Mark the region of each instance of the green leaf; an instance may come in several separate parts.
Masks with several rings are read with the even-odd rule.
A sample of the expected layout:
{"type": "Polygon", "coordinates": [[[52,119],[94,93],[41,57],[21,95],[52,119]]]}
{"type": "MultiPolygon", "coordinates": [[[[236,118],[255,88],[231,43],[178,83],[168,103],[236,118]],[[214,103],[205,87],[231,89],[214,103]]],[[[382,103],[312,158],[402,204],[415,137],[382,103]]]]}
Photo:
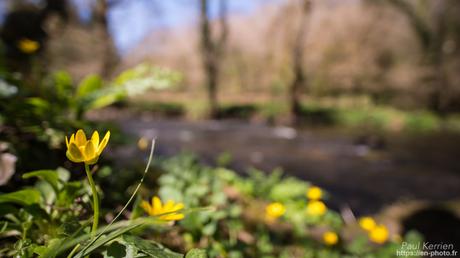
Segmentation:
{"type": "Polygon", "coordinates": [[[199,249],[194,249],[190,250],[186,255],[185,258],[206,258],[208,257],[205,250],[199,249]]]}
{"type": "Polygon", "coordinates": [[[34,189],[23,189],[25,190],[20,190],[15,192],[9,193],[4,194],[0,195],[0,203],[15,203],[21,205],[30,205],[36,203],[40,203],[41,201],[41,194],[38,190],[34,189]]]}
{"type": "Polygon", "coordinates": [[[0,234],[4,232],[4,230],[5,232],[8,226],[8,222],[6,221],[0,221],[0,234]]]}
{"type": "Polygon", "coordinates": [[[304,196],[308,188],[308,184],[302,181],[296,179],[290,178],[288,178],[274,185],[270,192],[270,196],[269,196],[272,200],[281,201],[287,201],[291,200],[295,198],[302,197],[304,196]]]}
{"type": "Polygon", "coordinates": [[[64,98],[69,97],[69,94],[73,88],[73,84],[71,75],[68,72],[64,71],[58,71],[54,75],[53,74],[56,93],[59,98],[64,98]]]}
{"type": "Polygon", "coordinates": [[[43,219],[48,220],[50,219],[48,213],[42,208],[37,204],[33,204],[31,205],[25,206],[24,209],[26,211],[36,219],[43,219]]]}
{"type": "Polygon", "coordinates": [[[369,246],[367,237],[362,235],[363,236],[359,236],[350,243],[346,248],[350,253],[355,254],[362,254],[369,250],[370,246],[369,246]]]}
{"type": "Polygon", "coordinates": [[[89,246],[85,248],[76,255],[75,258],[80,258],[88,255],[94,251],[98,248],[113,240],[122,235],[138,227],[144,223],[135,223],[133,224],[125,227],[115,231],[107,235],[105,235],[100,238],[94,242],[90,242],[89,246]]]}
{"type": "Polygon", "coordinates": [[[97,109],[108,106],[116,102],[121,100],[127,96],[124,88],[118,87],[111,87],[107,88],[102,88],[91,93],[83,97],[82,97],[80,105],[85,110],[97,109]]]}
{"type": "Polygon", "coordinates": [[[58,254],[59,247],[63,244],[65,239],[55,238],[56,239],[51,239],[47,244],[46,248],[45,249],[41,248],[37,250],[34,251],[37,252],[38,252],[39,256],[45,258],[53,258],[57,256],[58,254]]]}
{"type": "Polygon", "coordinates": [[[123,240],[127,243],[134,246],[140,251],[149,255],[154,258],[182,258],[183,256],[182,254],[176,253],[160,245],[161,244],[151,242],[143,239],[136,236],[128,235],[123,235],[123,240]]]}
{"type": "Polygon", "coordinates": [[[210,236],[214,234],[217,229],[217,225],[216,222],[210,222],[209,224],[205,225],[202,229],[202,233],[205,235],[210,236]]]}
{"type": "Polygon", "coordinates": [[[44,99],[37,97],[31,97],[26,100],[26,103],[31,106],[32,107],[30,107],[34,114],[39,115],[43,115],[50,110],[52,104],[44,99]]]}
{"type": "Polygon", "coordinates": [[[144,93],[147,90],[151,89],[155,89],[159,90],[169,88],[171,87],[181,80],[181,75],[178,73],[167,69],[156,67],[146,64],[141,64],[133,68],[125,71],[119,75],[117,77],[114,82],[117,85],[123,86],[127,91],[127,95],[131,96],[144,93]]]}
{"type": "Polygon", "coordinates": [[[127,246],[121,244],[117,242],[113,242],[113,243],[109,245],[103,253],[102,253],[104,258],[116,258],[135,257],[131,255],[133,254],[131,253],[129,257],[127,251],[127,246]]]}
{"type": "Polygon", "coordinates": [[[82,97],[87,95],[101,88],[102,88],[103,81],[102,80],[100,76],[96,75],[89,75],[82,80],[79,85],[76,93],[76,97],[82,97]]]}
{"type": "Polygon", "coordinates": [[[58,175],[59,180],[63,182],[68,182],[68,181],[70,178],[70,172],[64,168],[60,167],[56,169],[56,171],[58,175]]]}
{"type": "Polygon", "coordinates": [[[18,212],[18,209],[14,206],[10,204],[0,204],[0,217],[2,217],[8,214],[12,214],[18,212]]]}
{"type": "Polygon", "coordinates": [[[37,170],[39,171],[35,171],[27,173],[22,176],[24,180],[25,179],[28,179],[33,177],[37,177],[43,180],[44,180],[50,184],[57,193],[58,191],[59,176],[57,172],[53,170],[37,170]]]}

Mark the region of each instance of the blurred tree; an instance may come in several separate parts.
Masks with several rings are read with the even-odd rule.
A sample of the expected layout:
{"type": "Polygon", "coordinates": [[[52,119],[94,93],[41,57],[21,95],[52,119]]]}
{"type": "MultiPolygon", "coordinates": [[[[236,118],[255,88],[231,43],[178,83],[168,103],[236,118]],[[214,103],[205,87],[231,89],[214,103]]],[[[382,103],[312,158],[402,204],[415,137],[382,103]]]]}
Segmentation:
{"type": "Polygon", "coordinates": [[[394,7],[406,16],[419,42],[423,52],[422,60],[422,64],[431,67],[431,73],[423,79],[430,84],[430,91],[428,103],[429,108],[434,111],[441,114],[445,113],[449,107],[450,103],[450,87],[449,78],[446,72],[445,61],[446,63],[446,45],[449,41],[450,34],[454,33],[458,39],[459,32],[458,28],[459,23],[458,14],[454,11],[458,10],[459,1],[421,1],[393,0],[384,1],[380,0],[372,0],[372,1],[388,3],[394,7]]]}
{"type": "Polygon", "coordinates": [[[118,59],[117,54],[112,38],[110,34],[108,20],[108,10],[113,4],[118,4],[122,1],[119,1],[97,0],[93,6],[92,15],[92,20],[96,25],[101,27],[102,31],[102,40],[105,44],[103,57],[104,59],[101,73],[103,77],[108,77],[111,73],[116,64],[118,59]]]}
{"type": "Polygon", "coordinates": [[[220,71],[220,67],[223,56],[228,35],[227,10],[227,0],[219,0],[219,17],[220,33],[216,40],[213,37],[213,32],[212,25],[210,21],[210,8],[208,0],[200,0],[200,32],[202,57],[203,65],[206,76],[206,84],[210,108],[210,117],[216,117],[218,113],[218,105],[217,94],[220,71]]]}
{"type": "Polygon", "coordinates": [[[64,0],[45,0],[34,4],[24,1],[7,1],[10,10],[6,15],[5,20],[1,29],[0,36],[5,46],[5,63],[8,70],[20,72],[26,77],[26,81],[30,81],[31,85],[35,84],[35,80],[39,79],[47,66],[43,64],[48,60],[42,58],[38,59],[34,56],[40,56],[45,49],[50,35],[46,29],[45,23],[51,16],[56,15],[66,23],[69,17],[68,1],[64,0]]]}
{"type": "Polygon", "coordinates": [[[301,2],[302,6],[302,13],[300,19],[299,25],[297,29],[293,47],[292,51],[293,65],[292,67],[294,76],[293,80],[290,85],[289,91],[290,107],[291,114],[295,120],[300,114],[302,110],[300,101],[301,89],[305,86],[307,79],[304,70],[304,55],[306,36],[307,32],[308,22],[310,18],[312,4],[310,0],[304,0],[301,2]]]}

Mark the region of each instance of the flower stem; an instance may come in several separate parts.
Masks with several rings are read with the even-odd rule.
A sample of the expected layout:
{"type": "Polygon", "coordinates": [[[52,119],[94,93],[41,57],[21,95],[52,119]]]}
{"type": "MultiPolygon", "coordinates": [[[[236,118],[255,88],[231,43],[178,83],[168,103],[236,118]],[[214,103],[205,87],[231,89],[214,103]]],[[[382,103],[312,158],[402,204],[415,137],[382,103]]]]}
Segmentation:
{"type": "Polygon", "coordinates": [[[85,169],[89,183],[91,187],[93,199],[93,211],[94,211],[92,228],[91,233],[91,238],[93,238],[96,236],[96,232],[98,227],[99,215],[99,203],[97,191],[95,184],[93,180],[89,165],[85,164],[85,169]]]}

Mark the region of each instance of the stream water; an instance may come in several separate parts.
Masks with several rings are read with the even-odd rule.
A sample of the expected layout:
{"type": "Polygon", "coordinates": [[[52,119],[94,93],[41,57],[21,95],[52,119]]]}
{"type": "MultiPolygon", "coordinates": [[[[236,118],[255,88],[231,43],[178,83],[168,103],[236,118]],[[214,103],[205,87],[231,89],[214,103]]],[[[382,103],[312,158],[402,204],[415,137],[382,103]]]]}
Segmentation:
{"type": "Polygon", "coordinates": [[[360,214],[377,212],[387,205],[402,200],[421,200],[435,203],[460,199],[460,173],[459,150],[460,136],[446,134],[401,136],[395,135],[375,136],[358,132],[345,133],[337,130],[315,129],[296,129],[288,127],[278,127],[234,121],[205,121],[193,122],[189,121],[160,119],[144,116],[135,117],[127,116],[115,119],[124,131],[135,136],[153,137],[157,138],[156,153],[165,156],[170,156],[185,151],[193,152],[204,162],[212,164],[221,153],[228,152],[232,157],[231,167],[243,174],[249,166],[268,171],[278,167],[283,168],[285,174],[307,180],[326,189],[334,196],[332,203],[337,207],[349,206],[360,214]]]}

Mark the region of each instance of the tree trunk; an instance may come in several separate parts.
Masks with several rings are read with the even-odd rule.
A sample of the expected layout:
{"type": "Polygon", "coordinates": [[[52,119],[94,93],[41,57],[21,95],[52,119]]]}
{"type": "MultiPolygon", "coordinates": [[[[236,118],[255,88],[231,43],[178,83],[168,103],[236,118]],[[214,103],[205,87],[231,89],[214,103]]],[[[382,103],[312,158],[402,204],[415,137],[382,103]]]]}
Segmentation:
{"type": "Polygon", "coordinates": [[[107,16],[108,10],[108,4],[107,0],[98,0],[95,7],[94,14],[94,22],[101,28],[102,32],[102,39],[105,46],[103,55],[103,59],[102,70],[101,72],[102,76],[106,78],[110,76],[115,65],[117,61],[117,55],[116,50],[112,38],[110,34],[107,16]]]}
{"type": "Polygon", "coordinates": [[[220,17],[219,21],[220,29],[220,34],[218,39],[214,40],[212,37],[212,29],[209,16],[209,4],[207,0],[200,0],[200,25],[201,47],[203,63],[203,66],[206,78],[206,87],[208,94],[208,98],[210,109],[210,117],[217,117],[219,110],[217,93],[218,95],[218,85],[220,73],[220,66],[228,33],[227,15],[227,4],[226,0],[220,0],[220,17]]]}
{"type": "Polygon", "coordinates": [[[442,115],[445,113],[449,103],[448,94],[449,88],[449,82],[445,73],[442,46],[445,40],[446,34],[446,13],[447,9],[446,2],[442,1],[436,2],[436,13],[434,16],[433,26],[424,21],[424,17],[418,15],[414,6],[407,2],[402,0],[390,0],[389,2],[407,17],[417,37],[424,52],[424,56],[422,62],[425,65],[429,66],[433,69],[434,73],[431,77],[431,92],[429,95],[428,108],[442,115]]]}
{"type": "Polygon", "coordinates": [[[300,115],[301,115],[302,109],[300,100],[302,87],[305,87],[306,82],[306,78],[304,70],[304,66],[303,62],[306,37],[307,32],[308,22],[311,12],[311,0],[303,0],[302,7],[302,13],[300,18],[300,22],[296,36],[294,44],[292,53],[293,57],[293,70],[294,78],[290,86],[289,91],[290,111],[293,119],[295,122],[300,115]]]}

